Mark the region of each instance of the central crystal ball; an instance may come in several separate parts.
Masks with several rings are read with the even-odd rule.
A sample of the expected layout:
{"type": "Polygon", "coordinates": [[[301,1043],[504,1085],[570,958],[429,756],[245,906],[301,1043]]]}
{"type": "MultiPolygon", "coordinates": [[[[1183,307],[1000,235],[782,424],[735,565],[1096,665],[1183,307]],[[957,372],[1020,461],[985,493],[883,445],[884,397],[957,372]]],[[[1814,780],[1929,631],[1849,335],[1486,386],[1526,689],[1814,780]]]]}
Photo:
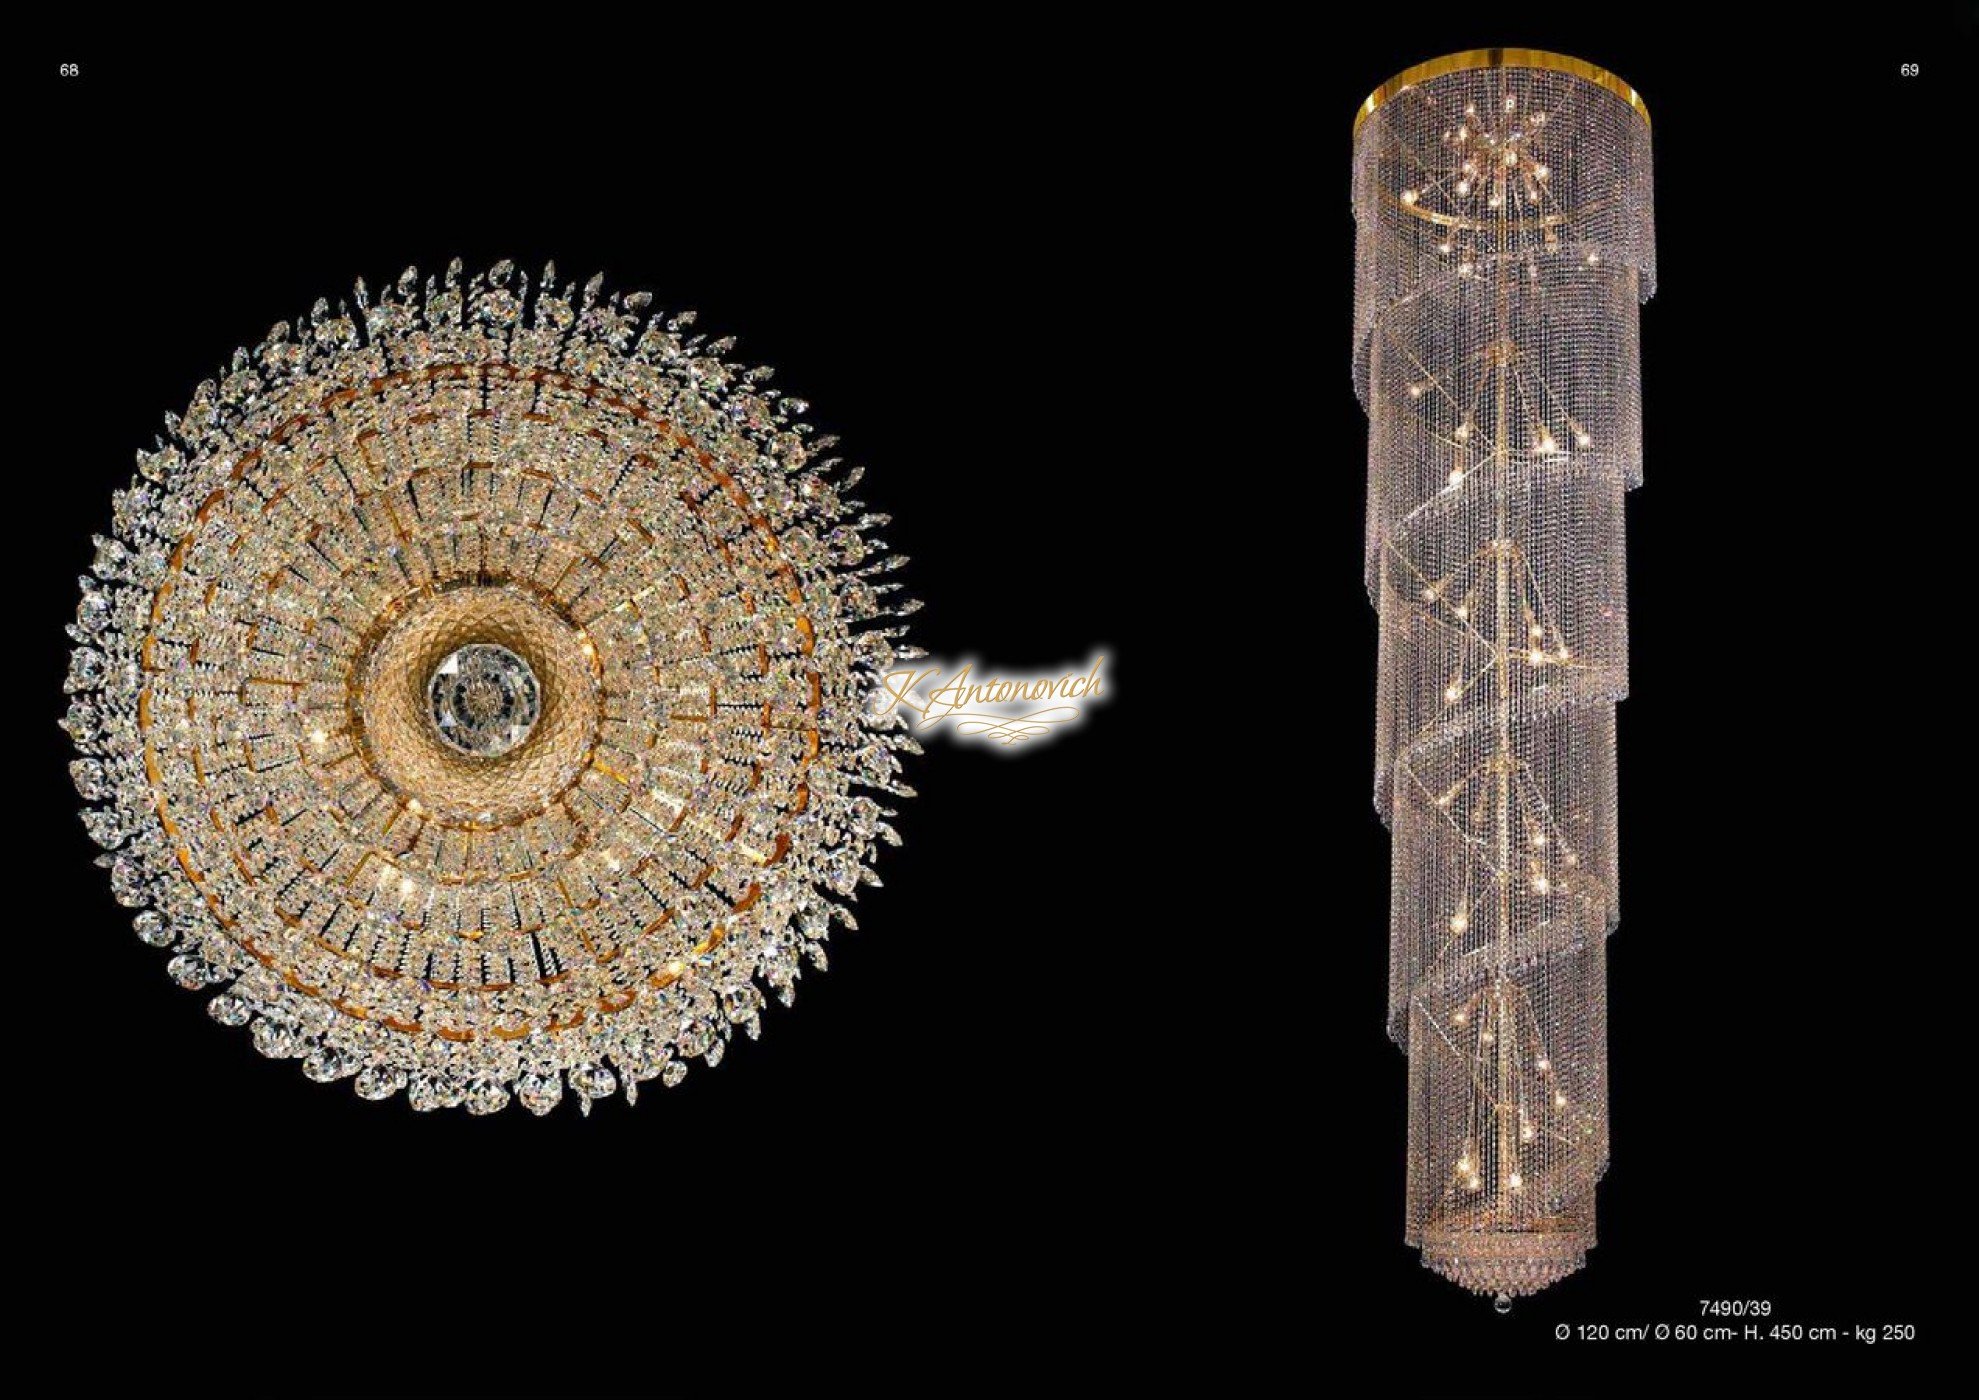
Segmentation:
{"type": "Polygon", "coordinates": [[[539,716],[539,688],[534,672],[520,656],[503,646],[491,643],[472,643],[452,651],[438,664],[428,683],[429,712],[440,738],[449,746],[473,757],[495,757],[509,752],[528,737],[539,716]]]}

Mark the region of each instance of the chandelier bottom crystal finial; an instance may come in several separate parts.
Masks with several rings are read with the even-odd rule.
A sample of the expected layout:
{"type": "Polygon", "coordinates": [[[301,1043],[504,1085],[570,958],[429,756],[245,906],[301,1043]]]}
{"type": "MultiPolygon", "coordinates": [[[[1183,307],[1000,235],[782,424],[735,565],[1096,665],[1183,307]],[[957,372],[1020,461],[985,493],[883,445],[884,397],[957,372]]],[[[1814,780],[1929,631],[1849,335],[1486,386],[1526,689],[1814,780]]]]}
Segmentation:
{"type": "Polygon", "coordinates": [[[494,758],[509,751],[528,737],[538,716],[538,689],[536,679],[526,661],[498,643],[469,643],[448,654],[434,671],[428,686],[431,716],[442,740],[464,753],[494,758]]]}

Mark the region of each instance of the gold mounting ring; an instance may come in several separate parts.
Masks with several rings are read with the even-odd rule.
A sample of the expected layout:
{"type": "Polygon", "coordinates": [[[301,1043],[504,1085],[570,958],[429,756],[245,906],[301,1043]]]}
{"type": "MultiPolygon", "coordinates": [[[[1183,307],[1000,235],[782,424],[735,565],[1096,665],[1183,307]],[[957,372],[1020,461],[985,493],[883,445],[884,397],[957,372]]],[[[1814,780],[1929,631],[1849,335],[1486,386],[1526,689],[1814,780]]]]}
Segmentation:
{"type": "Polygon", "coordinates": [[[1446,74],[1476,69],[1503,68],[1530,68],[1566,73],[1594,84],[1623,99],[1647,125],[1651,124],[1644,99],[1627,83],[1609,71],[1583,60],[1543,50],[1523,48],[1485,48],[1453,53],[1412,66],[1379,85],[1358,108],[1352,129],[1356,137],[1365,119],[1386,102],[1415,85],[1446,74]]]}

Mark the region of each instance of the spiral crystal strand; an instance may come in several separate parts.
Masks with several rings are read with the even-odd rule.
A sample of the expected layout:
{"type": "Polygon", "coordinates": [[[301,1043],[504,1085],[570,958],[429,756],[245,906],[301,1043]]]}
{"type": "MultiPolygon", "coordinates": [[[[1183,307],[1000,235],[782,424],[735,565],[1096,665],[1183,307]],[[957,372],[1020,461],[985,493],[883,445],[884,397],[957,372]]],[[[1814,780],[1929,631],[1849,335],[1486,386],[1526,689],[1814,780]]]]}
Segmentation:
{"type": "Polygon", "coordinates": [[[719,1062],[735,1030],[757,1034],[765,991],[789,1002],[803,961],[822,969],[828,923],[845,923],[881,843],[898,844],[886,802],[909,795],[896,753],[917,750],[898,716],[876,717],[865,697],[907,646],[885,523],[847,494],[857,480],[791,396],[648,297],[497,266],[469,276],[457,261],[437,278],[407,270],[395,285],[278,325],[196,393],[115,500],[76,611],[65,726],[80,754],[70,767],[115,897],[182,987],[209,991],[211,1015],[318,1081],[350,1080],[359,1096],[488,1115],[515,1101],[542,1115],[571,1093],[580,1105],[719,1062]]]}
{"type": "Polygon", "coordinates": [[[1644,106],[1626,83],[1587,63],[1537,51],[1496,48],[1435,60],[1392,79],[1366,101],[1355,129],[1353,199],[1357,225],[1354,384],[1370,419],[1366,581],[1379,618],[1376,805],[1393,832],[1389,1027],[1410,1058],[1407,1239],[1438,1274],[1502,1301],[1543,1288],[1579,1268],[1594,1240],[1596,1183],[1608,1158],[1604,939],[1617,922],[1614,706],[1628,689],[1622,492],[1641,481],[1637,310],[1654,288],[1650,127],[1644,106]]]}

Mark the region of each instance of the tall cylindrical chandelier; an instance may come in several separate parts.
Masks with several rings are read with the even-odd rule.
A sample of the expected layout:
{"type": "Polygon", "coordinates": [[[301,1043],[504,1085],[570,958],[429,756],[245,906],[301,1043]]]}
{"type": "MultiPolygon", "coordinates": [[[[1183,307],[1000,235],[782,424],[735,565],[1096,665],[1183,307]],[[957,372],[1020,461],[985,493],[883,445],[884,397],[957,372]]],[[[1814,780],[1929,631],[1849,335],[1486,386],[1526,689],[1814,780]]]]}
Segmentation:
{"type": "Polygon", "coordinates": [[[1608,1160],[1604,938],[1617,923],[1615,705],[1628,689],[1622,492],[1641,477],[1637,304],[1654,290],[1650,128],[1645,106],[1628,84],[1589,63],[1535,50],[1487,49],[1440,58],[1399,74],[1368,97],[1355,124],[1353,196],[1357,224],[1354,381],[1371,423],[1366,580],[1380,619],[1376,805],[1393,832],[1390,1031],[1410,1056],[1407,1239],[1438,1274],[1501,1301],[1548,1286],[1581,1266],[1595,1235],[1594,1187],[1608,1160]]]}

